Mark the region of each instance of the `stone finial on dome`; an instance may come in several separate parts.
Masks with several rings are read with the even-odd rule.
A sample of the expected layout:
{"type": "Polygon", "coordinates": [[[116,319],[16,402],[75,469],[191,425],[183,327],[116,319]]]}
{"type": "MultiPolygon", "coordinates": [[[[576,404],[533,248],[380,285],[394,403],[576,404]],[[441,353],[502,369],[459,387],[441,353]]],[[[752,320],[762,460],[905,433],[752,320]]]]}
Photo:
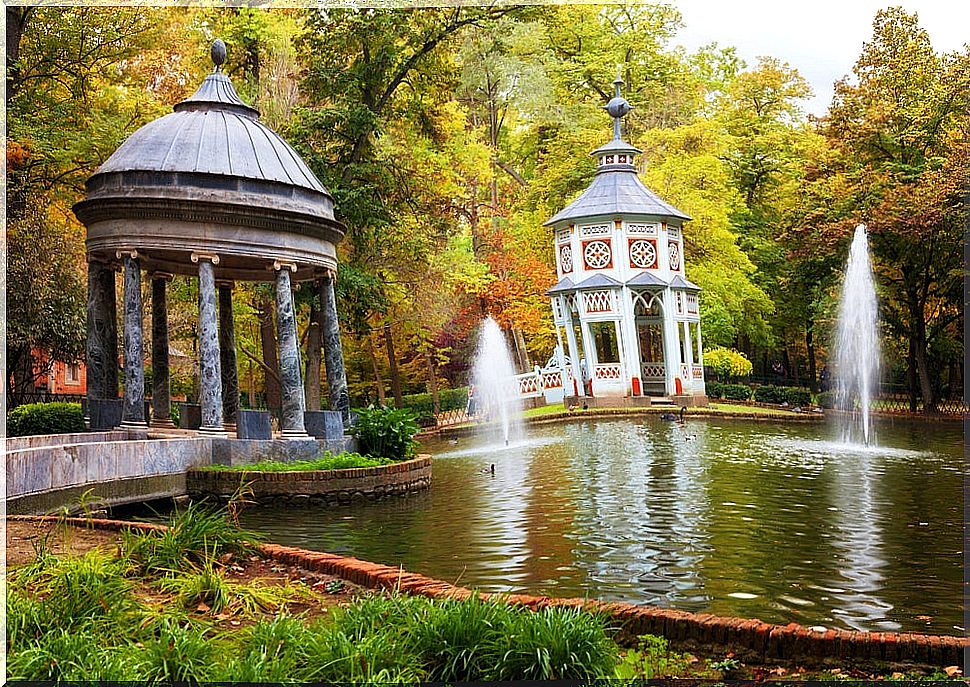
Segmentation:
{"type": "Polygon", "coordinates": [[[614,82],[615,92],[614,96],[604,107],[614,120],[614,140],[621,140],[621,127],[620,120],[634,108],[621,94],[621,88],[624,83],[621,74],[622,65],[617,64],[617,76],[614,82]]]}
{"type": "Polygon", "coordinates": [[[215,67],[215,71],[221,71],[221,66],[225,63],[227,55],[227,51],[225,43],[220,39],[216,39],[212,44],[210,51],[210,55],[215,67]]]}

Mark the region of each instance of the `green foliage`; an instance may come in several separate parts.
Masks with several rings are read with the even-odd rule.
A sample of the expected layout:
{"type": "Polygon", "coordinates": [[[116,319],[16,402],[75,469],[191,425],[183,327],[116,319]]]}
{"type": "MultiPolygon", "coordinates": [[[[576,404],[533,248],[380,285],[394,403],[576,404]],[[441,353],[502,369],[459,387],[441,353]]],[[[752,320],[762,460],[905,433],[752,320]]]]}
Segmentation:
{"type": "MultiPolygon", "coordinates": [[[[444,411],[465,408],[467,401],[468,387],[459,387],[461,388],[439,390],[439,410],[444,411]]],[[[408,408],[418,415],[422,413],[432,413],[434,409],[432,393],[403,395],[404,407],[408,408]]]]}
{"type": "Polygon", "coordinates": [[[723,385],[721,382],[713,381],[705,381],[705,387],[707,396],[711,399],[719,399],[723,397],[723,385]]]}
{"type": "Polygon", "coordinates": [[[197,503],[191,503],[187,507],[172,514],[164,531],[151,531],[145,532],[125,531],[122,537],[122,550],[135,566],[144,573],[172,574],[176,571],[202,564],[207,560],[228,553],[238,553],[250,551],[253,543],[259,540],[258,535],[240,529],[229,521],[226,510],[213,510],[197,503]]]}
{"type": "Polygon", "coordinates": [[[7,435],[12,437],[17,436],[76,433],[86,431],[80,403],[70,403],[56,402],[54,403],[37,403],[21,405],[14,408],[7,414],[7,435]]]}
{"type": "Polygon", "coordinates": [[[836,391],[825,391],[817,394],[817,403],[819,407],[830,409],[836,407],[837,399],[836,391]]]}
{"type": "Polygon", "coordinates": [[[218,465],[205,466],[201,469],[217,471],[278,472],[310,471],[373,467],[390,464],[395,461],[384,458],[374,458],[356,453],[345,452],[335,455],[327,451],[321,457],[311,460],[305,460],[285,462],[279,461],[261,461],[256,463],[230,466],[218,465]]]}
{"type": "Polygon", "coordinates": [[[357,410],[357,422],[353,430],[359,442],[359,449],[364,455],[395,460],[404,460],[413,456],[417,444],[414,437],[418,430],[418,426],[411,411],[407,409],[379,408],[372,405],[366,409],[357,410]]]}
{"type": "Polygon", "coordinates": [[[795,387],[791,387],[767,385],[763,385],[754,389],[754,400],[760,403],[775,404],[781,404],[786,403],[790,406],[806,406],[811,404],[812,397],[811,392],[807,389],[795,387]]]}
{"type": "Polygon", "coordinates": [[[751,400],[753,396],[753,392],[750,386],[743,384],[723,384],[721,388],[722,398],[730,400],[740,400],[744,401],[751,400]]]}
{"type": "Polygon", "coordinates": [[[737,378],[749,376],[753,370],[752,364],[744,354],[732,349],[728,349],[721,347],[714,347],[704,352],[704,364],[719,375],[726,378],[737,378]]]}
{"type": "Polygon", "coordinates": [[[687,654],[672,651],[667,640],[662,637],[651,635],[640,636],[637,649],[627,651],[617,666],[615,672],[615,677],[622,680],[648,680],[669,677],[676,677],[684,674],[693,658],[687,654]]]}

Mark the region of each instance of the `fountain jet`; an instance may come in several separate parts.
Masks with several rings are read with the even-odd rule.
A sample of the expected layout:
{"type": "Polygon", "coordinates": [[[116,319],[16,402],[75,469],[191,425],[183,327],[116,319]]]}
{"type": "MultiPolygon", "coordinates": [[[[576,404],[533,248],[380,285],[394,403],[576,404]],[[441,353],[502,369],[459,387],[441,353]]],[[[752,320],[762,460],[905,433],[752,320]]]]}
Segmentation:
{"type": "Polygon", "coordinates": [[[496,423],[502,433],[500,437],[507,446],[511,439],[517,438],[521,404],[511,356],[504,336],[498,324],[491,316],[483,322],[475,361],[473,377],[474,388],[473,393],[475,407],[478,415],[486,420],[489,425],[496,423]]]}
{"type": "Polygon", "coordinates": [[[840,416],[842,439],[848,442],[858,442],[857,430],[861,430],[861,439],[867,446],[873,441],[870,414],[871,398],[878,382],[880,354],[877,303],[865,224],[856,227],[848,258],[841,295],[836,342],[836,398],[840,416]]]}

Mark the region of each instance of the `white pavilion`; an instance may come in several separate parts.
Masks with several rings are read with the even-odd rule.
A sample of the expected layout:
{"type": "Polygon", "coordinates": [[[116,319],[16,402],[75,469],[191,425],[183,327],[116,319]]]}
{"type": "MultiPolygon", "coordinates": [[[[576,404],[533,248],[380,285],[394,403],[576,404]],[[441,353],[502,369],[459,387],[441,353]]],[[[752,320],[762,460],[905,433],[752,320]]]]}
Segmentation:
{"type": "Polygon", "coordinates": [[[623,82],[619,75],[614,83],[615,95],[604,108],[614,119],[614,139],[591,153],[599,160],[595,177],[587,189],[574,201],[544,224],[554,229],[558,283],[549,291],[560,350],[563,391],[568,403],[596,404],[596,398],[627,399],[625,403],[640,405],[672,401],[680,405],[706,405],[698,296],[701,289],[686,279],[684,271],[683,224],[691,218],[656,195],[640,181],[634,161],[641,151],[621,138],[621,120],[633,107],[619,94],[623,82]]]}

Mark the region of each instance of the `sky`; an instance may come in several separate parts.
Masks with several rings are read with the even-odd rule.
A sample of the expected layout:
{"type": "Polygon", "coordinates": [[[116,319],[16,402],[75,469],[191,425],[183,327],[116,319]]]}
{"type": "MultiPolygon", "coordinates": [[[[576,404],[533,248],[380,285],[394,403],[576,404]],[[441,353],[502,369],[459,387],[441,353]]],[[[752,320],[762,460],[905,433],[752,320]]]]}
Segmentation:
{"type": "Polygon", "coordinates": [[[862,49],[863,43],[871,39],[873,19],[878,9],[895,5],[918,14],[920,26],[926,30],[937,52],[949,52],[962,49],[964,43],[970,43],[970,0],[813,0],[809,3],[785,0],[671,0],[681,13],[685,27],[679,31],[673,42],[691,50],[712,42],[736,48],[739,56],[752,67],[760,55],[774,56],[795,68],[811,85],[815,95],[804,104],[805,112],[823,115],[831,101],[834,82],[849,74],[862,49]]]}

